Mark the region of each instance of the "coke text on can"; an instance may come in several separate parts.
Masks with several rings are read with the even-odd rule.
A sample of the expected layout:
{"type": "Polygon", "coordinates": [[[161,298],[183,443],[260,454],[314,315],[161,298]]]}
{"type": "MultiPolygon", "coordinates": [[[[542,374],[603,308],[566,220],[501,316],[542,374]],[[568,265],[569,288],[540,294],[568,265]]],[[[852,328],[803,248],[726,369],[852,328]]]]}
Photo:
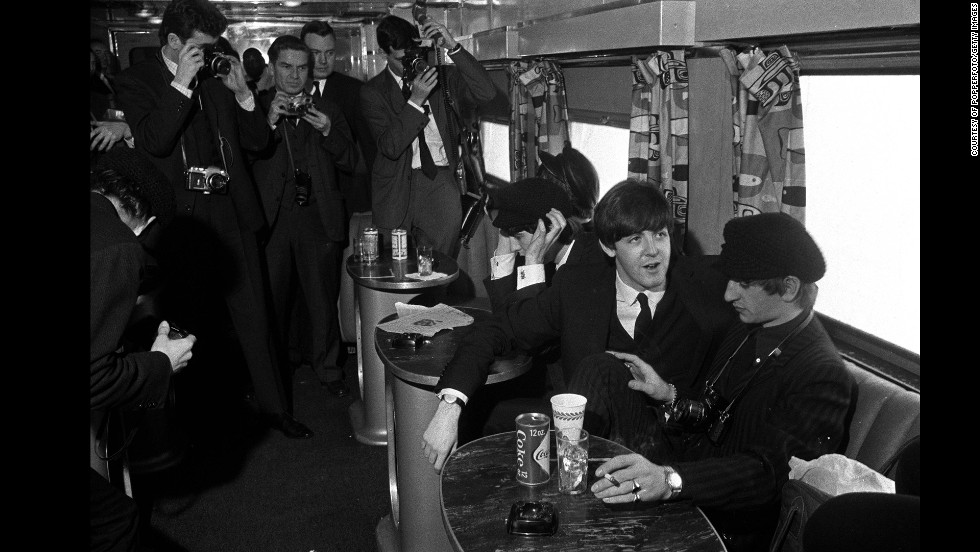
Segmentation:
{"type": "Polygon", "coordinates": [[[550,442],[549,433],[550,417],[541,413],[527,413],[516,416],[516,480],[523,485],[533,486],[548,482],[550,478],[550,442]]]}

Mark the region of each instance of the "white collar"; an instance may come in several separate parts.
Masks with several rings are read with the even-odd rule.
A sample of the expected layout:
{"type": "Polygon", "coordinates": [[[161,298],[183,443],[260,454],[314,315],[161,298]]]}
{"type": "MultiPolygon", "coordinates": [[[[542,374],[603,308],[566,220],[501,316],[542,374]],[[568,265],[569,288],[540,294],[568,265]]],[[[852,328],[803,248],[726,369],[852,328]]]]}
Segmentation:
{"type": "Polygon", "coordinates": [[[574,239],[565,247],[564,246],[564,251],[559,253],[559,255],[556,259],[556,269],[561,267],[567,260],[570,253],[571,249],[575,242],[574,239]]]}
{"type": "Polygon", "coordinates": [[[642,292],[638,292],[623,281],[620,276],[617,269],[616,274],[616,300],[630,305],[634,305],[638,293],[644,293],[648,298],[648,303],[650,306],[651,310],[658,304],[665,294],[665,291],[651,291],[647,290],[642,292]]]}
{"type": "Polygon", "coordinates": [[[176,72],[177,70],[178,64],[170,60],[164,53],[166,46],[162,46],[161,49],[161,54],[164,62],[170,73],[176,76],[176,72]]]}

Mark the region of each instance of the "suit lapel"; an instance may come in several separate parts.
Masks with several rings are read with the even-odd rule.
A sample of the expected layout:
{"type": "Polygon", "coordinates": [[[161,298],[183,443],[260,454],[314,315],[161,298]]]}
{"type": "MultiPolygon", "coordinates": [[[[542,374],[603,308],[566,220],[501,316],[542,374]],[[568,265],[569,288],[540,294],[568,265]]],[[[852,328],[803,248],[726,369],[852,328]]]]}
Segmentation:
{"type": "Polygon", "coordinates": [[[596,306],[590,309],[592,313],[588,332],[584,337],[592,341],[593,349],[604,350],[607,346],[612,321],[615,316],[616,299],[615,266],[605,268],[600,274],[598,278],[592,279],[591,300],[580,302],[584,305],[596,306]]]}
{"type": "Polygon", "coordinates": [[[400,114],[408,101],[402,95],[400,82],[394,76],[386,67],[383,71],[384,72],[388,98],[392,109],[396,114],[400,114]]]}

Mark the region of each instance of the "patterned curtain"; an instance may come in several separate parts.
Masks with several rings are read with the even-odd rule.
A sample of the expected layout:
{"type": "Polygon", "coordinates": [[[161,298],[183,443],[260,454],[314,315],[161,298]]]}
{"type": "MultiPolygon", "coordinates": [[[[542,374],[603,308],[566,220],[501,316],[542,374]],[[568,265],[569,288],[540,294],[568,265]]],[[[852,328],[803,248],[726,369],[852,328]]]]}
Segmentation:
{"type": "Polygon", "coordinates": [[[644,60],[633,57],[633,81],[629,144],[628,178],[651,183],[659,188],[672,204],[676,221],[674,242],[683,246],[687,230],[688,183],[688,126],[689,82],[684,50],[657,51],[644,60]]]}
{"type": "Polygon", "coordinates": [[[536,127],[534,137],[538,149],[556,155],[560,154],[564,146],[569,142],[567,104],[563,75],[558,64],[547,60],[529,62],[515,61],[510,64],[510,80],[511,112],[509,133],[513,163],[511,167],[511,182],[536,174],[537,155],[532,155],[529,163],[527,149],[530,102],[536,127]]]}
{"type": "Polygon", "coordinates": [[[799,60],[783,45],[767,55],[757,48],[739,54],[724,48],[720,53],[732,77],[735,157],[734,178],[734,216],[745,216],[765,212],[786,212],[805,224],[806,190],[801,91],[799,81],[799,60]]]}

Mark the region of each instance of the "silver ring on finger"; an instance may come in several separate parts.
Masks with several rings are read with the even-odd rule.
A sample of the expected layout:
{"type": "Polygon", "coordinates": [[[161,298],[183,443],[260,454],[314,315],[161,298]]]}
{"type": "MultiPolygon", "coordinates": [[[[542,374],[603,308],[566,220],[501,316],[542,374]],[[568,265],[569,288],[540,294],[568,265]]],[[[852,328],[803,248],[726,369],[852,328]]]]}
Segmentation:
{"type": "Polygon", "coordinates": [[[631,492],[636,493],[641,490],[642,490],[640,486],[637,483],[635,479],[631,481],[633,487],[631,491],[631,492]]]}
{"type": "Polygon", "coordinates": [[[634,503],[640,500],[637,492],[633,492],[633,500],[630,502],[634,503]]]}

